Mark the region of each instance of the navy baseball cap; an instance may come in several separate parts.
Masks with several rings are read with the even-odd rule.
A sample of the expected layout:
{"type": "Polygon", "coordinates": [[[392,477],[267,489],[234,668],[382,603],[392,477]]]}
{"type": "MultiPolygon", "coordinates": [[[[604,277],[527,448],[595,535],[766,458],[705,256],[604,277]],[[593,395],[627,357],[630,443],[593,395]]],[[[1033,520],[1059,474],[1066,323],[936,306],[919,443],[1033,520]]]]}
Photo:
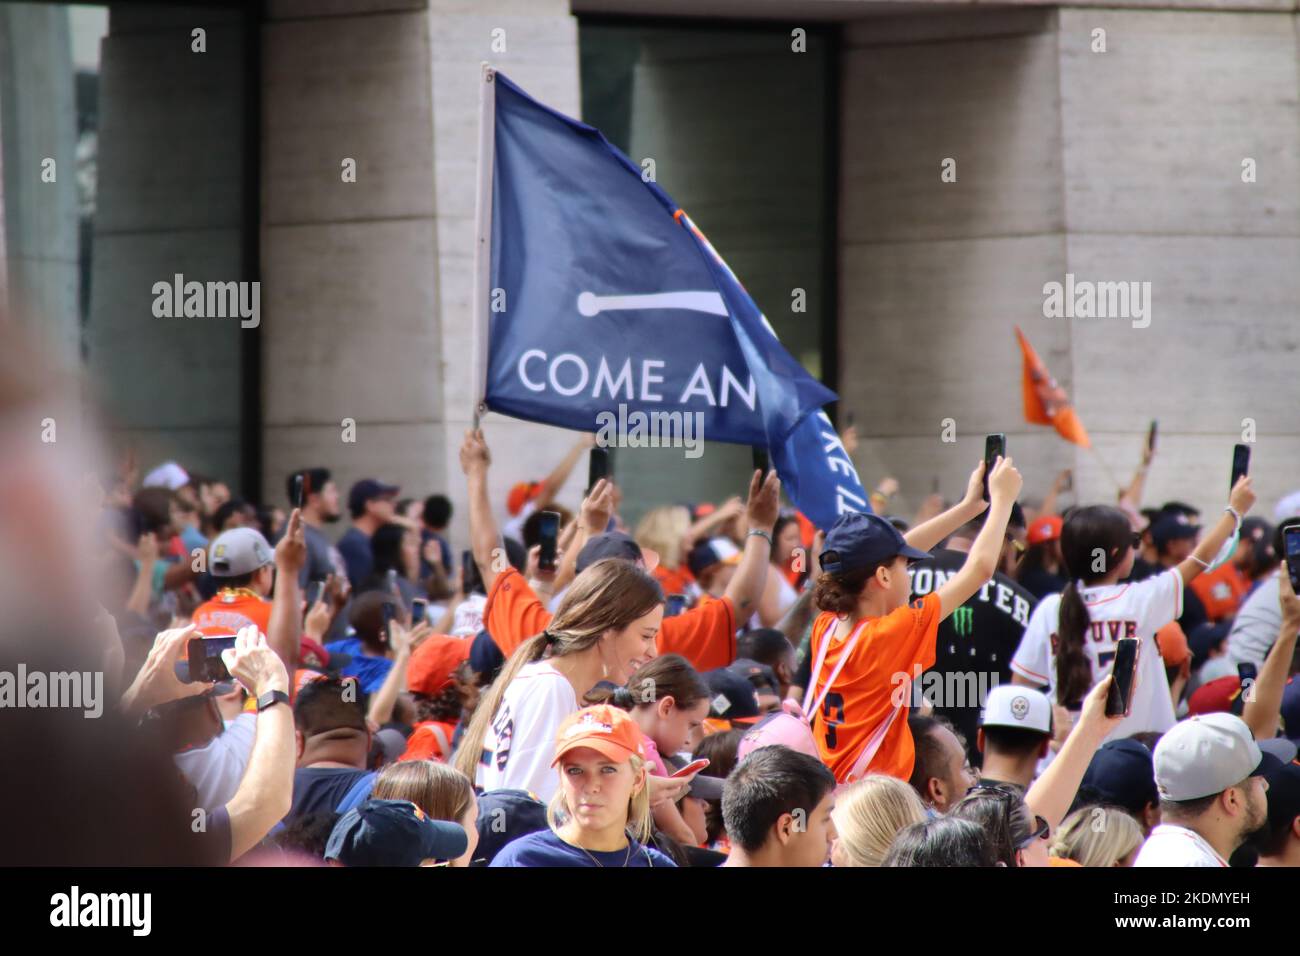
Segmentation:
{"type": "Polygon", "coordinates": [[[652,571],[659,561],[659,555],[652,550],[644,549],[629,535],[623,532],[613,531],[592,536],[579,552],[575,564],[575,573],[580,573],[591,565],[602,559],[611,558],[626,560],[635,563],[640,561],[647,571],[652,571]]]}
{"type": "Polygon", "coordinates": [[[1283,692],[1280,710],[1280,716],[1282,723],[1282,731],[1286,737],[1294,741],[1300,742],[1300,682],[1294,677],[1290,677],[1285,686],[1283,692]]]}
{"type": "Polygon", "coordinates": [[[820,560],[822,572],[838,575],[880,564],[901,555],[914,560],[928,559],[932,555],[908,545],[900,532],[886,519],[874,514],[848,512],[840,516],[827,534],[820,560]]]}
{"type": "Polygon", "coordinates": [[[470,668],[480,676],[480,686],[485,687],[493,681],[504,665],[506,658],[488,631],[483,629],[473,639],[468,659],[470,668]]]}
{"type": "Polygon", "coordinates": [[[357,481],[351,488],[349,494],[349,510],[356,515],[362,513],[367,502],[374,499],[384,497],[395,497],[400,491],[400,486],[387,484],[377,480],[368,478],[357,481]]]}
{"type": "Polygon", "coordinates": [[[1139,812],[1150,803],[1158,803],[1159,796],[1156,784],[1152,751],[1139,741],[1127,738],[1107,742],[1095,752],[1078,789],[1091,802],[1117,805],[1133,812],[1139,812]]]}
{"type": "Polygon", "coordinates": [[[728,668],[718,668],[701,674],[712,695],[709,717],[733,721],[754,722],[760,715],[756,691],[750,681],[728,668]]]}
{"type": "Polygon", "coordinates": [[[325,860],[335,860],[349,867],[378,866],[418,866],[426,860],[453,860],[465,853],[469,838],[459,823],[431,819],[413,802],[402,800],[370,799],[343,814],[331,832],[324,855],[325,860]]]}
{"type": "Polygon", "coordinates": [[[1154,544],[1160,548],[1173,541],[1194,538],[1200,533],[1201,528],[1182,515],[1166,514],[1158,519],[1151,528],[1151,533],[1154,544]]]}
{"type": "Polygon", "coordinates": [[[509,843],[524,836],[549,828],[546,805],[529,792],[516,789],[502,789],[478,793],[478,812],[477,825],[479,842],[470,863],[472,867],[488,866],[499,852],[509,843]]]}
{"type": "Polygon", "coordinates": [[[1269,823],[1274,828],[1289,826],[1300,813],[1300,765],[1288,763],[1274,769],[1265,775],[1268,786],[1267,798],[1269,823]]]}

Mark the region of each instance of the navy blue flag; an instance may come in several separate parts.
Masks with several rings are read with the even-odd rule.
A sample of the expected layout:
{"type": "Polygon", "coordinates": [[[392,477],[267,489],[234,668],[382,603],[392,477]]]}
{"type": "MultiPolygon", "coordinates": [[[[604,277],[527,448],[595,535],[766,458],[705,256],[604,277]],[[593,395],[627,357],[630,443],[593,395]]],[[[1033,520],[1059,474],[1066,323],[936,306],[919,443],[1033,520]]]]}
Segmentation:
{"type": "Polygon", "coordinates": [[[640,421],[693,420],[708,440],[767,447],[790,500],[815,524],[825,529],[844,510],[870,510],[865,493],[821,406],[837,398],[782,347],[764,316],[711,245],[672,199],[597,130],[537,103],[500,73],[496,73],[488,351],[484,400],[488,408],[511,416],[594,433],[614,419],[620,435],[640,421]]]}

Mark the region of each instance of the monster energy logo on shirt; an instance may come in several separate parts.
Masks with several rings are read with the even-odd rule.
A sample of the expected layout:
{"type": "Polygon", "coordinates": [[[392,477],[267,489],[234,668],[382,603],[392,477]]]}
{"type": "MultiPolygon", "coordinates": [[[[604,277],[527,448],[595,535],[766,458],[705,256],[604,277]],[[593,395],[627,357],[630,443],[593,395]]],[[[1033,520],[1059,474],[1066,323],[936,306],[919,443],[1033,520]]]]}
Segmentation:
{"type": "Polygon", "coordinates": [[[969,637],[972,632],[974,620],[974,608],[967,606],[961,606],[955,610],[952,616],[952,625],[956,634],[961,637],[969,637]]]}

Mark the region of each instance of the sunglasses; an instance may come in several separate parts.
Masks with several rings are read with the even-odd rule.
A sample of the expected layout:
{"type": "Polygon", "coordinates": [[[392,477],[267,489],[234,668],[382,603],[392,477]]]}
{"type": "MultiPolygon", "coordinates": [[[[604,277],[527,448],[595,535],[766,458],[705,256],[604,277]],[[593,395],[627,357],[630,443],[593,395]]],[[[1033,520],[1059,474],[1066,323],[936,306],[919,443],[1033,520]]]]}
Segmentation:
{"type": "MultiPolygon", "coordinates": [[[[1012,828],[1011,814],[1014,804],[1020,801],[1019,795],[998,786],[988,785],[978,785],[969,790],[968,794],[986,793],[996,796],[1002,804],[1006,824],[1009,832],[1012,828]]],[[[1016,850],[1024,850],[1038,840],[1046,840],[1050,835],[1050,825],[1042,816],[1034,815],[1034,829],[1023,840],[1016,844],[1016,850]]]]}

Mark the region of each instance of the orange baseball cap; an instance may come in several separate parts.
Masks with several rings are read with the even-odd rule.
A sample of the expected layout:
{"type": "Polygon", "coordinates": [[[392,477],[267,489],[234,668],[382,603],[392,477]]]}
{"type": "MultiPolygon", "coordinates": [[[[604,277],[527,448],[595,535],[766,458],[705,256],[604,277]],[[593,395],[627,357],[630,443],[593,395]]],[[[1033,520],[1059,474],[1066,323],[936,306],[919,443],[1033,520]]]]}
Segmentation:
{"type": "Polygon", "coordinates": [[[540,494],[542,487],[542,482],[533,481],[529,482],[519,482],[512,486],[507,496],[507,510],[511,516],[517,516],[526,504],[536,498],[540,494]]]}
{"type": "Polygon", "coordinates": [[[452,682],[452,675],[461,664],[468,659],[473,640],[445,635],[436,634],[428,637],[411,653],[408,667],[407,682],[409,691],[429,696],[436,696],[452,682]]]}
{"type": "Polygon", "coordinates": [[[1155,636],[1164,664],[1169,667],[1179,667],[1192,655],[1185,633],[1178,621],[1173,621],[1158,630],[1155,636]]]}
{"type": "Polygon", "coordinates": [[[609,705],[597,705],[582,709],[571,715],[562,723],[557,734],[555,755],[552,766],[558,763],[565,753],[581,747],[594,749],[612,761],[622,763],[634,755],[645,758],[645,746],[640,728],[627,712],[609,705]]]}
{"type": "Polygon", "coordinates": [[[1030,545],[1034,545],[1059,539],[1061,535],[1063,519],[1055,514],[1036,518],[1029,528],[1027,534],[1027,540],[1030,545]]]}

